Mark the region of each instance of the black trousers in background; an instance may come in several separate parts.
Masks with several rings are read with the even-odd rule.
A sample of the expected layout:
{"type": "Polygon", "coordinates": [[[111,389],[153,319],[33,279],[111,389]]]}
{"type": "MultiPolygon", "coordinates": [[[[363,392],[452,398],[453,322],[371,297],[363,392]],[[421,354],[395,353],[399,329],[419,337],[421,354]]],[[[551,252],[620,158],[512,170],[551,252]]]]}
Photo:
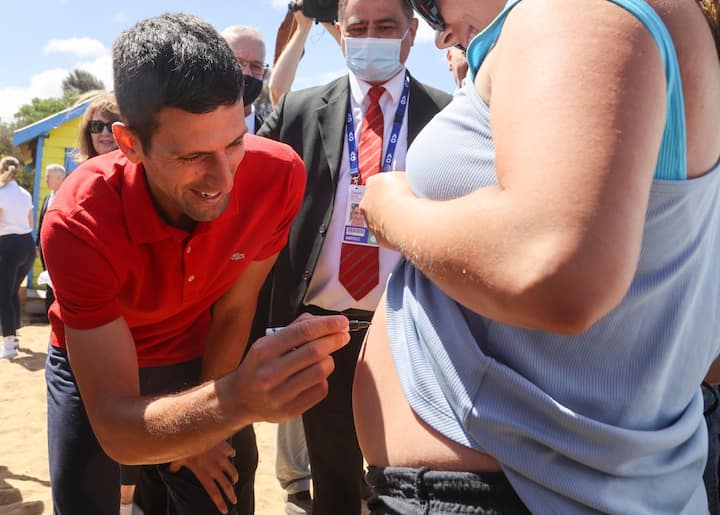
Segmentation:
{"type": "Polygon", "coordinates": [[[18,293],[19,287],[31,268],[35,257],[35,244],[31,233],[21,235],[15,234],[0,236],[0,322],[3,336],[14,336],[20,325],[20,305],[18,293]]]}
{"type": "MultiPolygon", "coordinates": [[[[361,511],[361,498],[364,481],[363,460],[356,435],[352,405],[352,387],[357,360],[367,330],[350,332],[351,338],[349,344],[334,353],[335,369],[329,378],[329,392],[327,397],[304,414],[303,418],[313,484],[313,515],[359,515],[361,511]]],[[[342,313],[352,319],[370,320],[372,313],[355,310],[350,310],[342,313]]],[[[307,306],[306,311],[316,315],[340,314],[312,306],[307,306]]]]}
{"type": "MultiPolygon", "coordinates": [[[[93,433],[65,351],[49,345],[46,370],[48,413],[48,437],[50,474],[55,515],[91,514],[96,515],[118,515],[120,500],[120,466],[106,455],[93,433]]],[[[157,479],[158,483],[140,481],[139,487],[144,495],[154,503],[145,511],[146,515],[216,515],[220,513],[192,472],[184,468],[176,473],[169,473],[167,464],[141,466],[141,479],[147,474],[157,479]]],[[[252,426],[247,426],[230,440],[236,451],[234,463],[241,478],[235,486],[239,504],[228,512],[232,515],[252,515],[254,511],[253,483],[257,462],[257,450],[252,426]]],[[[182,390],[197,384],[201,366],[200,359],[172,366],[141,369],[140,374],[143,391],[157,393],[182,390]]]]}

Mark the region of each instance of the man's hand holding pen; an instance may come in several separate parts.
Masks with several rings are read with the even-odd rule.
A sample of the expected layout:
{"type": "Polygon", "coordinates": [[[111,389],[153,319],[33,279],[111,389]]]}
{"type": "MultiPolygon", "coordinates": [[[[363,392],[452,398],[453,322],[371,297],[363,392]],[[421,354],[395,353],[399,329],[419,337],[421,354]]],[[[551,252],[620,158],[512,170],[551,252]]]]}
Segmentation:
{"type": "Polygon", "coordinates": [[[328,386],[327,379],[334,369],[334,363],[331,354],[348,343],[349,339],[350,324],[347,318],[341,315],[327,316],[315,316],[303,314],[291,324],[256,341],[249,350],[245,358],[231,378],[235,383],[234,389],[238,396],[230,402],[240,403],[237,407],[249,416],[248,423],[261,420],[277,422],[296,417],[327,396],[328,386]]]}

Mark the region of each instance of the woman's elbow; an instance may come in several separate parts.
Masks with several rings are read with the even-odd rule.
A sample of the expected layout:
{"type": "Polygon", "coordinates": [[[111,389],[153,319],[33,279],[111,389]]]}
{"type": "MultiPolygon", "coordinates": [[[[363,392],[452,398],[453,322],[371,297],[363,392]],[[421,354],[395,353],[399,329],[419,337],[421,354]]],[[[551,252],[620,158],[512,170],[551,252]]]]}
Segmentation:
{"type": "Polygon", "coordinates": [[[548,303],[542,313],[538,321],[539,325],[538,329],[549,332],[566,335],[577,335],[586,331],[591,327],[607,313],[606,311],[599,309],[597,303],[590,301],[582,301],[576,302],[571,299],[563,299],[563,301],[548,303]]]}
{"type": "Polygon", "coordinates": [[[560,334],[575,335],[585,332],[617,306],[625,296],[630,286],[632,275],[618,272],[611,273],[597,268],[592,272],[573,270],[572,265],[556,268],[553,273],[548,273],[536,278],[525,290],[533,320],[534,328],[560,334]]]}

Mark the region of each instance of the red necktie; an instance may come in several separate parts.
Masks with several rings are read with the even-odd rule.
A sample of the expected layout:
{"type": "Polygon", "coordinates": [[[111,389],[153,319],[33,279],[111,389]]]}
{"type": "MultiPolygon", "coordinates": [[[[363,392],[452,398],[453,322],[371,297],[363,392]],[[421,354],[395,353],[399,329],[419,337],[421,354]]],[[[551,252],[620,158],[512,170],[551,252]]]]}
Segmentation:
{"type": "MultiPolygon", "coordinates": [[[[366,296],[379,282],[379,256],[378,247],[343,243],[341,250],[339,273],[339,281],[356,301],[366,296]]],[[[379,104],[379,100],[385,90],[379,86],[374,86],[369,90],[368,95],[370,102],[361,125],[358,147],[358,166],[360,174],[360,184],[365,184],[367,178],[379,172],[381,167],[383,144],[384,120],[382,111],[379,104]]]]}

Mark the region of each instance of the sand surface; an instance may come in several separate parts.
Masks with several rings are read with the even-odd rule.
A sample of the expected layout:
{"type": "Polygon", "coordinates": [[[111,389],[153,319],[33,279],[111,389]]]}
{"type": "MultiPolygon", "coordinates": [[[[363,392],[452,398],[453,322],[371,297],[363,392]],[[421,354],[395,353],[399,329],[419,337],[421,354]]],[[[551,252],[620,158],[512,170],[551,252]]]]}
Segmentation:
{"type": "MultiPolygon", "coordinates": [[[[36,324],[23,327],[19,332],[21,341],[18,356],[12,360],[0,360],[0,515],[21,515],[52,514],[52,507],[47,456],[46,427],[46,395],[44,371],[49,334],[49,326],[45,324],[36,324]]],[[[274,467],[275,425],[263,423],[255,425],[260,458],[255,485],[256,515],[279,515],[284,513],[283,493],[275,478],[274,467]]]]}

